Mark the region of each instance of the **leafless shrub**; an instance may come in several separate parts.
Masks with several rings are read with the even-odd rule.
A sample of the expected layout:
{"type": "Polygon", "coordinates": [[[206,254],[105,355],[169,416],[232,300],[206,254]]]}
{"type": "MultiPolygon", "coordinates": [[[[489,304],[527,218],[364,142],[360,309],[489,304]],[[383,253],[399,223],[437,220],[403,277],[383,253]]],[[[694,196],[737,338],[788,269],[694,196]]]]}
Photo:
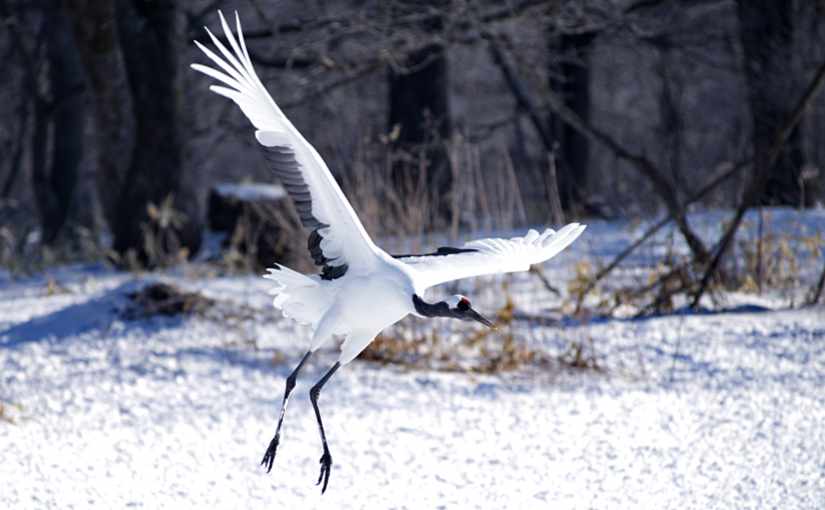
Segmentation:
{"type": "MultiPolygon", "coordinates": [[[[815,277],[809,269],[820,266],[825,243],[821,231],[808,232],[800,223],[784,221],[780,224],[775,222],[770,212],[759,211],[757,219],[743,221],[740,237],[720,270],[720,276],[709,282],[706,292],[714,303],[722,305],[730,292],[761,294],[765,292],[784,299],[789,307],[811,299],[816,293],[816,283],[807,296],[803,295],[806,282],[815,277]]],[[[699,287],[704,266],[675,248],[672,238],[667,239],[662,254],[651,255],[651,264],[628,268],[623,272],[617,272],[609,283],[601,280],[603,269],[585,260],[576,266],[576,276],[569,282],[568,292],[577,302],[576,310],[602,315],[643,315],[669,313],[689,305],[692,297],[699,287]]],[[[723,222],[720,228],[727,229],[727,224],[723,222]]]]}
{"type": "MultiPolygon", "coordinates": [[[[737,247],[741,257],[734,257],[727,270],[731,277],[728,286],[742,292],[761,293],[765,290],[777,291],[785,294],[792,307],[801,297],[798,292],[803,286],[805,275],[802,268],[816,267],[818,261],[822,258],[825,241],[821,232],[803,234],[801,229],[790,229],[772,226],[772,215],[760,211],[756,236],[739,240],[737,247]]],[[[743,229],[750,230],[753,226],[746,223],[743,229]]]]}
{"type": "Polygon", "coordinates": [[[170,194],[166,196],[160,204],[148,203],[147,208],[148,222],[141,224],[141,230],[143,234],[143,249],[146,259],[139,262],[134,250],[130,250],[127,255],[130,267],[135,267],[142,262],[149,267],[164,267],[176,265],[186,261],[189,255],[189,249],[181,244],[178,233],[186,219],[186,215],[174,208],[174,196],[170,194]]]}

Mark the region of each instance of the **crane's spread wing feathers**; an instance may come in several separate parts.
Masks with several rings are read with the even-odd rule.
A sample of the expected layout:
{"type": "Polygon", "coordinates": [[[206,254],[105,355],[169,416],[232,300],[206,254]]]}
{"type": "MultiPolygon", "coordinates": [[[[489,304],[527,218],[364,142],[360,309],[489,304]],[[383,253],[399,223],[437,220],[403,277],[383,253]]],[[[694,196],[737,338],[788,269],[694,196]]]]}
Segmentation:
{"type": "Polygon", "coordinates": [[[237,40],[221,12],[219,15],[224,34],[229,44],[229,49],[206,28],[208,34],[219,55],[195,40],[197,47],[214,63],[214,67],[193,63],[192,68],[218,81],[222,85],[211,85],[210,90],[235,102],[257,130],[255,134],[257,140],[264,148],[268,159],[294,203],[303,226],[310,229],[308,248],[316,264],[322,268],[321,278],[332,279],[342,276],[350,269],[358,271],[373,267],[379,249],[375,246],[320,155],[303,137],[286,117],[266,90],[253,68],[245,43],[239,19],[236,12],[237,40]]]}
{"type": "Polygon", "coordinates": [[[531,265],[543,262],[553,257],[567,247],[583,232],[586,227],[577,223],[571,223],[556,231],[548,229],[541,234],[535,230],[529,230],[525,236],[508,239],[494,238],[482,239],[469,242],[460,248],[441,248],[437,251],[426,255],[407,255],[396,258],[411,267],[415,274],[415,281],[425,288],[446,282],[480,275],[524,271],[528,270],[531,265]]]}

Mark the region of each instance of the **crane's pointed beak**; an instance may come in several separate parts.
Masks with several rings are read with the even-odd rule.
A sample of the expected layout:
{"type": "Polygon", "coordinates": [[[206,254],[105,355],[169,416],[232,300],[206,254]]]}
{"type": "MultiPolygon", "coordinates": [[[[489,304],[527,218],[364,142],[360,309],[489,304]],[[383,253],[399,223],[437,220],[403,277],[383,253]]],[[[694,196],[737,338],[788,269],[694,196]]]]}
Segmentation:
{"type": "Polygon", "coordinates": [[[491,329],[496,329],[494,324],[486,318],[474,310],[475,309],[470,308],[466,313],[467,317],[471,319],[481,323],[491,329]]]}

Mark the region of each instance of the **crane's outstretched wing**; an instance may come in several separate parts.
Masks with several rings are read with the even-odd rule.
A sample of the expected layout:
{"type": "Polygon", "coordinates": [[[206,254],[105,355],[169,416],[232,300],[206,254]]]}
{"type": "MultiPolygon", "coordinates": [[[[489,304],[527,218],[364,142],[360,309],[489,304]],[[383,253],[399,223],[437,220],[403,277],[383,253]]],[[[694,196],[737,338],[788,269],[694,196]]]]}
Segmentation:
{"type": "Polygon", "coordinates": [[[369,268],[375,263],[378,250],[317,151],[303,137],[286,117],[263,86],[252,65],[245,43],[239,19],[236,12],[237,40],[219,10],[222,27],[232,52],[207,29],[207,33],[222,57],[195,40],[197,47],[214,63],[213,67],[193,63],[192,68],[215,79],[223,85],[210,85],[210,90],[234,101],[257,130],[255,134],[257,141],[263,146],[276,174],[293,200],[303,226],[309,229],[308,248],[316,265],[322,267],[321,278],[334,279],[344,275],[348,269],[356,271],[369,268]]]}
{"type": "Polygon", "coordinates": [[[435,252],[424,255],[404,255],[395,257],[415,270],[415,280],[425,288],[446,282],[480,275],[524,271],[528,270],[531,265],[543,262],[553,257],[567,247],[587,228],[577,223],[572,223],[565,226],[557,232],[549,228],[541,234],[535,230],[529,230],[525,236],[508,239],[493,238],[471,241],[459,248],[442,247],[435,252]]]}

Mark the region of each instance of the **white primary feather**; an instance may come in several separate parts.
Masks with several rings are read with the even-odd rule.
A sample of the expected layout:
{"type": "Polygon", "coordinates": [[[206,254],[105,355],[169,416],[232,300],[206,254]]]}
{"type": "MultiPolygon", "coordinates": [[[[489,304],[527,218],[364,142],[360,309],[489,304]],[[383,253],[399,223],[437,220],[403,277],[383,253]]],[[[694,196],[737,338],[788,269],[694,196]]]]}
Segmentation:
{"type": "Polygon", "coordinates": [[[514,237],[510,239],[492,238],[476,240],[466,243],[461,249],[474,251],[434,256],[410,256],[399,259],[413,270],[413,277],[417,288],[424,289],[445,282],[476,276],[491,274],[524,271],[529,269],[531,265],[543,262],[553,257],[573,242],[587,228],[577,223],[572,223],[565,226],[557,232],[549,228],[540,234],[532,229],[522,237],[514,237]]]}
{"type": "Polygon", "coordinates": [[[214,63],[214,67],[197,64],[191,64],[193,69],[209,76],[223,84],[210,86],[211,90],[234,101],[257,130],[254,136],[263,147],[284,147],[293,152],[301,176],[311,196],[311,215],[325,226],[317,230],[323,238],[321,248],[326,258],[333,259],[335,265],[347,264],[350,271],[357,273],[367,272],[375,266],[379,250],[372,241],[323,160],[314,148],[303,137],[286,117],[266,90],[253,67],[245,43],[239,19],[236,12],[237,40],[223,16],[219,11],[221,24],[230,48],[226,46],[207,29],[210,38],[220,56],[195,40],[196,45],[214,63]]]}

